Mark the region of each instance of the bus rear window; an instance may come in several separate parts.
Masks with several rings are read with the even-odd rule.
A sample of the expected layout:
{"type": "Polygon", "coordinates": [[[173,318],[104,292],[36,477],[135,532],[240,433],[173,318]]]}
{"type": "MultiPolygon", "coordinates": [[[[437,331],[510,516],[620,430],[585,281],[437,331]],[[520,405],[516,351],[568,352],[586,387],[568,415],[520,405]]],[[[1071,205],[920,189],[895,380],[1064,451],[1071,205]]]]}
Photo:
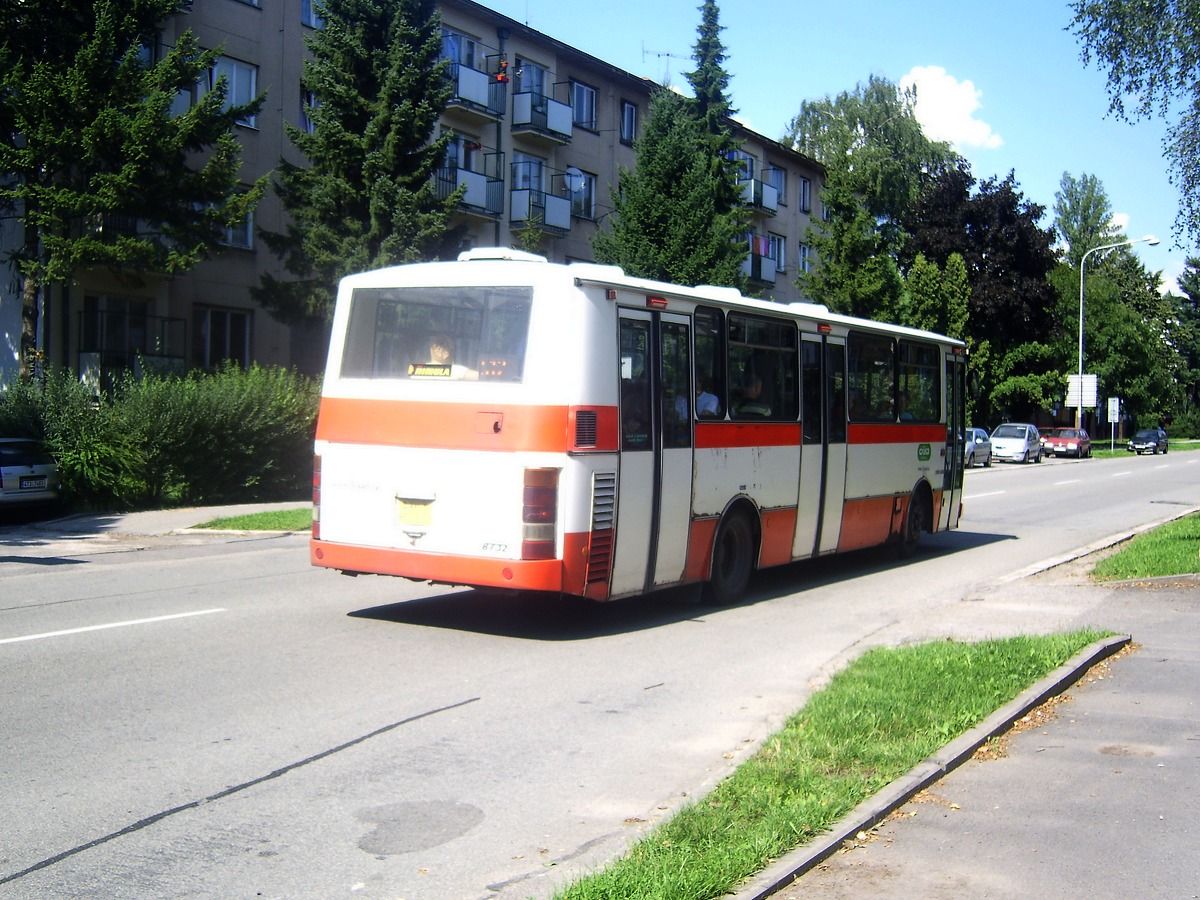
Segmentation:
{"type": "Polygon", "coordinates": [[[382,378],[428,380],[483,380],[517,382],[522,380],[532,293],[529,287],[434,287],[362,288],[353,292],[340,375],[345,378],[382,378]]]}

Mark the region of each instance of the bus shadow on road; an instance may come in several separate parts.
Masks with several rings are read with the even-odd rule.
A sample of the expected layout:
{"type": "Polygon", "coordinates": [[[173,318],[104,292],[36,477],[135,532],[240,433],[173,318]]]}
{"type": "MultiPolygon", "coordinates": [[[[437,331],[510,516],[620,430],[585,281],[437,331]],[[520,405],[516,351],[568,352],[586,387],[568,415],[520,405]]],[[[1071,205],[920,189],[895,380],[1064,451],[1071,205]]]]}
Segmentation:
{"type": "Polygon", "coordinates": [[[536,641],[576,641],[623,634],[688,621],[703,622],[721,611],[798,595],[859,577],[886,571],[899,571],[932,558],[1016,538],[1012,535],[965,532],[958,530],[927,537],[909,559],[899,559],[895,547],[879,547],[776,567],[757,573],[741,603],[733,607],[718,607],[702,603],[699,585],[661,590],[652,594],[604,603],[551,594],[505,592],[483,589],[461,590],[354,610],[346,615],[399,625],[456,630],[536,641]]]}

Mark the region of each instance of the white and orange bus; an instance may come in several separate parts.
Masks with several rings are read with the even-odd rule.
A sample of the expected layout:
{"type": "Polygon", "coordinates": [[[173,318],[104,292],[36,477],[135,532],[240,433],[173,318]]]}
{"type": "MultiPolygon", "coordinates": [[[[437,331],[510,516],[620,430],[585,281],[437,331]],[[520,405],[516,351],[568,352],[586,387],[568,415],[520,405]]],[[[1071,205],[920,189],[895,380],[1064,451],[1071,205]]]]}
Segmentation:
{"type": "Polygon", "coordinates": [[[956,528],[961,510],[964,344],[936,334],[833,314],[821,305],[762,302],[727,288],[683,287],[625,276],[618,267],[554,263],[519,251],[478,249],[455,261],[406,265],[348,276],[340,282],[316,435],[311,562],[344,572],[386,574],[435,583],[549,592],[607,601],[677,585],[702,584],[715,603],[735,601],[756,569],[891,542],[909,548],[923,532],[956,528]]]}

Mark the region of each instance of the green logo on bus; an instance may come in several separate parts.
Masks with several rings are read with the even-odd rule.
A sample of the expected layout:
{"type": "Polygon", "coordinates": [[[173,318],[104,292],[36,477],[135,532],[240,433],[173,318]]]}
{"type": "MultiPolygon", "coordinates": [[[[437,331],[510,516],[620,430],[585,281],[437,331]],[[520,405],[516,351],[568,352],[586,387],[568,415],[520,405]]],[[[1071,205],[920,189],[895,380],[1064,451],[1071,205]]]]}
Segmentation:
{"type": "Polygon", "coordinates": [[[918,446],[918,459],[923,462],[931,460],[931,445],[927,443],[923,443],[918,446]]]}

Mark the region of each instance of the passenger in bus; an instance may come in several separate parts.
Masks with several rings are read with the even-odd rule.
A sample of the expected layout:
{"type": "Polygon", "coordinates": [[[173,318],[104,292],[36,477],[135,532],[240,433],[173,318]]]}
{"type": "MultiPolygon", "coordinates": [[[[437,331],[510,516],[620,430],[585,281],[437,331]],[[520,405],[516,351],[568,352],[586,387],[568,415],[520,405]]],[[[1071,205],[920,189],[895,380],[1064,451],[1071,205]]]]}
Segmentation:
{"type": "Polygon", "coordinates": [[[719,418],[721,414],[720,403],[715,393],[711,392],[711,385],[697,382],[696,409],[698,418],[719,418]]]}
{"type": "Polygon", "coordinates": [[[452,378],[463,380],[474,380],[478,378],[477,370],[454,362],[454,346],[451,338],[447,334],[439,333],[430,336],[429,360],[433,366],[449,366],[452,378]]]}
{"type": "Polygon", "coordinates": [[[761,377],[751,374],[747,379],[742,394],[742,399],[737,406],[738,415],[767,416],[771,415],[771,407],[762,396],[763,385],[761,377]]]}

